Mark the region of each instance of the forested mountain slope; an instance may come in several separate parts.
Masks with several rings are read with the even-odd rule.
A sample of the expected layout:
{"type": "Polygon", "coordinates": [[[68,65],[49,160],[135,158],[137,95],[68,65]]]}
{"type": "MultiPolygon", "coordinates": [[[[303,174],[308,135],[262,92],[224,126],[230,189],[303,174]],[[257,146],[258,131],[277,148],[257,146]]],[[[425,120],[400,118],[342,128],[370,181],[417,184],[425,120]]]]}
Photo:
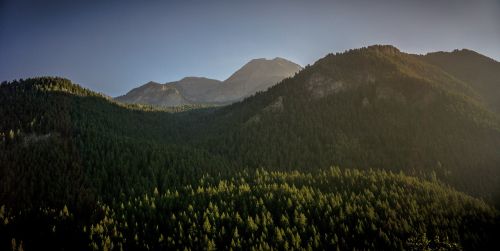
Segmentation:
{"type": "MultiPolygon", "coordinates": [[[[61,130],[54,135],[47,129],[34,133],[35,146],[62,135],[79,148],[78,159],[85,161],[84,165],[105,173],[114,168],[95,168],[102,166],[116,166],[117,172],[149,165],[119,149],[123,146],[133,145],[131,152],[151,154],[145,146],[181,148],[187,149],[184,157],[172,153],[172,158],[188,158],[192,149],[239,167],[263,167],[281,170],[306,169],[336,165],[359,168],[378,168],[427,177],[432,176],[471,194],[493,201],[499,188],[500,139],[497,118],[485,108],[480,98],[468,84],[457,79],[413,55],[401,53],[396,48],[385,46],[374,46],[325,57],[293,78],[287,79],[265,92],[228,107],[197,110],[173,114],[160,111],[146,112],[124,108],[92,93],[88,96],[73,96],[65,90],[75,87],[69,81],[56,79],[28,80],[24,84],[3,85],[5,118],[28,114],[21,123],[17,119],[5,120],[2,131],[7,142],[11,130],[21,133],[32,123],[61,130]],[[22,92],[17,89],[44,81],[52,84],[63,81],[62,92],[22,92]],[[52,121],[41,121],[43,112],[54,113],[52,121]],[[116,148],[117,154],[103,153],[116,148]],[[30,102],[23,102],[27,98],[34,99],[30,102]]],[[[162,170],[164,154],[159,153],[148,157],[158,170],[162,170]]],[[[12,154],[17,156],[17,150],[11,147],[12,154]]],[[[171,166],[178,168],[177,163],[170,162],[171,166]]],[[[206,165],[211,164],[204,160],[198,160],[206,165]]],[[[111,174],[110,178],[122,179],[111,174]]],[[[101,182],[105,185],[114,182],[101,182]]]]}
{"type": "Polygon", "coordinates": [[[497,116],[490,112],[483,96],[469,83],[414,55],[403,53],[391,46],[373,46],[327,56],[268,90],[227,107],[198,109],[173,112],[152,107],[122,104],[80,87],[65,79],[45,77],[2,83],[0,89],[0,216],[4,224],[0,226],[1,250],[23,242],[25,247],[71,248],[90,248],[118,247],[146,249],[157,248],[244,247],[285,249],[294,248],[387,249],[406,249],[439,248],[477,250],[496,244],[493,238],[498,230],[498,211],[488,204],[499,203],[500,130],[497,116]],[[486,199],[486,203],[469,195],[486,199]]]}
{"type": "Polygon", "coordinates": [[[500,189],[500,137],[499,122],[493,113],[489,111],[479,95],[467,83],[458,80],[440,69],[421,60],[417,56],[403,53],[391,46],[374,46],[326,56],[291,79],[286,79],[266,92],[219,110],[209,116],[212,121],[208,125],[204,144],[208,144],[211,151],[225,155],[243,165],[254,167],[265,166],[287,170],[292,169],[336,165],[347,167],[369,167],[404,172],[415,175],[432,175],[464,191],[494,199],[500,189]]]}
{"type": "Polygon", "coordinates": [[[420,57],[425,61],[439,67],[456,78],[468,83],[485,101],[490,108],[498,114],[500,114],[500,63],[492,59],[473,51],[465,49],[448,52],[441,52],[429,53],[420,57]]]}
{"type": "Polygon", "coordinates": [[[0,132],[2,145],[0,155],[0,183],[2,187],[0,200],[18,208],[33,206],[59,206],[65,203],[80,207],[95,203],[96,198],[113,198],[121,192],[132,194],[136,192],[150,191],[152,187],[174,186],[176,184],[186,184],[187,179],[198,177],[194,168],[206,171],[213,169],[224,170],[225,162],[203,150],[183,145],[180,131],[191,118],[183,113],[175,114],[180,119],[173,119],[174,114],[158,110],[147,111],[135,106],[125,107],[61,78],[38,78],[4,84],[0,85],[0,117],[9,119],[1,119],[0,132]]]}

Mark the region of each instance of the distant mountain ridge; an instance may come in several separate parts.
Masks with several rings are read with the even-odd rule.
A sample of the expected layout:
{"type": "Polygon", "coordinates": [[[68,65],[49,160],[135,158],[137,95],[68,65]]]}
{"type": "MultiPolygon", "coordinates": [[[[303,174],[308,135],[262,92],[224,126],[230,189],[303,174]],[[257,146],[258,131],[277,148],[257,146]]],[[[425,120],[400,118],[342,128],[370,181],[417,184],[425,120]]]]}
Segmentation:
{"type": "Polygon", "coordinates": [[[252,95],[259,91],[264,91],[285,78],[290,77],[302,69],[301,66],[285,59],[279,57],[269,60],[264,58],[254,59],[250,61],[224,81],[200,77],[187,77],[178,81],[162,84],[152,81],[145,84],[130,91],[126,94],[115,98],[118,102],[155,105],[164,106],[173,106],[193,104],[227,104],[242,100],[244,98],[252,95]]]}
{"type": "Polygon", "coordinates": [[[187,77],[178,81],[162,84],[152,81],[149,82],[139,87],[133,89],[125,95],[115,98],[115,100],[125,103],[146,104],[162,106],[174,106],[191,104],[196,103],[202,103],[206,100],[203,95],[208,91],[216,88],[221,82],[217,80],[198,77],[187,77]]]}

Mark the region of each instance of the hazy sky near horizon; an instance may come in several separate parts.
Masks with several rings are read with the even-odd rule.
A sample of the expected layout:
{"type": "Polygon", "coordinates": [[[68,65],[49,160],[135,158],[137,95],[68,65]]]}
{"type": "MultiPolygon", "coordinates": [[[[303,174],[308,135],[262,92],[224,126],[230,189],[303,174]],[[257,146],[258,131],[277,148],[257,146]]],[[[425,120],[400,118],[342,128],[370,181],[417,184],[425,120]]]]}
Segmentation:
{"type": "Polygon", "coordinates": [[[283,57],[302,65],[311,64],[328,53],[375,44],[391,44],[406,52],[419,53],[442,50],[449,51],[458,48],[468,48],[500,61],[500,0],[434,0],[410,1],[406,0],[360,1],[300,1],[296,0],[282,1],[274,0],[258,1],[162,1],[158,0],[140,1],[72,0],[0,0],[0,81],[46,75],[66,77],[86,87],[113,96],[124,94],[129,90],[151,80],[159,82],[174,81],[186,76],[201,76],[223,80],[251,59],[283,57]]]}

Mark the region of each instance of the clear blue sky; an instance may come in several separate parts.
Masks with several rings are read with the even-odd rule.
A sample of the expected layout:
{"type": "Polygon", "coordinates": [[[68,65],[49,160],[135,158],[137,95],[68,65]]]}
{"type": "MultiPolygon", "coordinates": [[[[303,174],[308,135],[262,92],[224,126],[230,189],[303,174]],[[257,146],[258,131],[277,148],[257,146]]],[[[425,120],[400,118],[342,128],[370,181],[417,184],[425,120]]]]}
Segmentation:
{"type": "Polygon", "coordinates": [[[495,59],[500,60],[500,0],[472,1],[459,0],[383,1],[237,1],[170,1],[148,0],[139,1],[53,0],[0,0],[0,80],[8,80],[45,75],[63,76],[94,90],[113,96],[123,94],[132,88],[151,80],[161,82],[174,81],[186,76],[203,76],[223,80],[249,60],[255,58],[264,58],[284,57],[302,65],[310,64],[328,53],[374,44],[392,44],[404,51],[420,53],[459,48],[470,48],[495,59]]]}

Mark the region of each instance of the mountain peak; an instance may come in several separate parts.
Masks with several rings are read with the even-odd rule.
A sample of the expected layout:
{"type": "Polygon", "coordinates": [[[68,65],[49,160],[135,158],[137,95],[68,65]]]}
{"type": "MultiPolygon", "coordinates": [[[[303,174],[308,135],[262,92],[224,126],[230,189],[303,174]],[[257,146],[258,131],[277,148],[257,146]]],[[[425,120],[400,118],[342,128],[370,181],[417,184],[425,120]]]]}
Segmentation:
{"type": "Polygon", "coordinates": [[[279,61],[286,62],[291,62],[291,61],[281,57],[274,57],[276,58],[272,59],[272,61],[276,61],[281,62],[279,61]]]}
{"type": "Polygon", "coordinates": [[[259,58],[251,60],[238,70],[229,77],[225,82],[230,82],[237,79],[246,79],[250,78],[250,76],[254,77],[270,75],[280,75],[287,76],[292,75],[292,73],[298,72],[301,68],[301,66],[283,58],[277,57],[273,59],[259,58]]]}
{"type": "Polygon", "coordinates": [[[249,65],[258,64],[265,63],[271,61],[273,61],[265,58],[254,58],[256,59],[252,59],[245,64],[244,66],[249,65]]]}
{"type": "Polygon", "coordinates": [[[144,84],[144,86],[161,85],[160,83],[154,81],[150,81],[144,84]]]}
{"type": "Polygon", "coordinates": [[[276,57],[270,61],[275,62],[281,64],[287,64],[297,66],[300,68],[302,68],[301,66],[287,59],[280,57],[276,57]]]}
{"type": "Polygon", "coordinates": [[[463,49],[456,49],[451,52],[451,53],[458,54],[466,54],[481,55],[475,51],[465,48],[461,48],[463,49]]]}
{"type": "Polygon", "coordinates": [[[231,103],[252,95],[259,91],[264,91],[276,84],[285,78],[292,76],[303,68],[301,66],[283,58],[277,57],[273,59],[259,58],[251,60],[239,69],[223,82],[220,87],[210,92],[209,95],[214,103],[231,103]]]}
{"type": "Polygon", "coordinates": [[[180,80],[179,81],[179,82],[190,81],[202,80],[206,80],[209,78],[202,77],[192,76],[188,76],[186,77],[185,77],[180,80]]]}
{"type": "Polygon", "coordinates": [[[384,53],[393,54],[401,53],[401,51],[399,49],[392,45],[372,45],[365,48],[368,50],[384,53]]]}
{"type": "Polygon", "coordinates": [[[296,65],[298,65],[297,64],[291,61],[281,57],[276,57],[271,59],[263,58],[256,58],[249,61],[245,64],[245,65],[257,63],[290,63],[296,65]]]}

